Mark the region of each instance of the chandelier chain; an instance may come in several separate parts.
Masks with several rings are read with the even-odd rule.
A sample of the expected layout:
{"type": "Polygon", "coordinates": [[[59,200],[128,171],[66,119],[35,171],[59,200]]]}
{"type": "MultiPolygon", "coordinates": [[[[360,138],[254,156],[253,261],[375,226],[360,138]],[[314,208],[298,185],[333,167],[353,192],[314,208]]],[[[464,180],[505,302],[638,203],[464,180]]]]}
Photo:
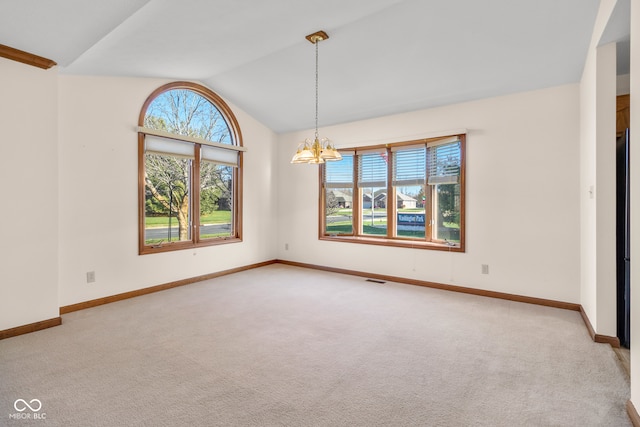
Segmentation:
{"type": "Polygon", "coordinates": [[[315,43],[315,139],[318,139],[318,96],[319,92],[318,87],[319,86],[318,82],[319,78],[318,67],[318,40],[315,43]]]}
{"type": "Polygon", "coordinates": [[[319,53],[318,42],[328,39],[328,35],[323,31],[319,31],[306,37],[307,40],[315,45],[315,137],[313,141],[308,138],[298,145],[296,152],[292,158],[291,163],[296,164],[302,163],[319,165],[329,161],[337,161],[342,159],[341,155],[327,138],[320,141],[318,128],[319,106],[319,53]]]}

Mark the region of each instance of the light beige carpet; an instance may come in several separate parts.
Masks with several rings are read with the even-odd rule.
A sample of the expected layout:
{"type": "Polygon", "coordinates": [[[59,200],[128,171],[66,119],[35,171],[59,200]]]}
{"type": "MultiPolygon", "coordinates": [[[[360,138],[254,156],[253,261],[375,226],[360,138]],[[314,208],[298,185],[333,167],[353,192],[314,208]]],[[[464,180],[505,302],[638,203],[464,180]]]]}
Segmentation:
{"type": "Polygon", "coordinates": [[[374,284],[359,278],[277,264],[62,316],[63,326],[0,341],[0,426],[494,426],[630,426],[624,406],[629,397],[628,379],[609,345],[592,343],[578,312],[556,309],[392,283],[374,284]],[[16,399],[39,400],[47,420],[14,419],[16,399]]]}

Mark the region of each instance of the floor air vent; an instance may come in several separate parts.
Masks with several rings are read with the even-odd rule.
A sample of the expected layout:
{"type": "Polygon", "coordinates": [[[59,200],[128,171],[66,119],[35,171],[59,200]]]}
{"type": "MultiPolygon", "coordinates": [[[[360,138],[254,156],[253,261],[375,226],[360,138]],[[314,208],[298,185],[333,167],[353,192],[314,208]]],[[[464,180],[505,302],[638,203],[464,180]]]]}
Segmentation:
{"type": "Polygon", "coordinates": [[[386,281],[379,280],[375,279],[369,279],[371,278],[367,279],[366,280],[366,281],[375,283],[382,284],[386,283],[386,281]]]}

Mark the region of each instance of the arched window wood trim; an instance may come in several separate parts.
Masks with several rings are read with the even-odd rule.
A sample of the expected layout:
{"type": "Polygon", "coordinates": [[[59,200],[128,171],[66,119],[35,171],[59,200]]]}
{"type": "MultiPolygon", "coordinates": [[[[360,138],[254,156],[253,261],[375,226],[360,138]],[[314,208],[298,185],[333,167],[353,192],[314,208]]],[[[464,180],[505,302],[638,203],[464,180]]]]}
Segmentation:
{"type": "MultiPolygon", "coordinates": [[[[153,91],[144,102],[138,118],[138,191],[139,233],[139,255],[217,245],[242,241],[242,199],[243,151],[244,151],[241,131],[237,120],[231,109],[224,100],[211,90],[203,86],[192,82],[179,81],[166,84],[153,91]],[[149,244],[145,239],[146,228],[145,219],[146,186],[145,181],[145,132],[141,131],[144,126],[146,114],[153,101],[165,92],[181,89],[188,90],[206,99],[217,109],[224,119],[229,129],[232,145],[238,148],[238,165],[233,168],[232,215],[232,235],[222,238],[200,238],[199,228],[200,196],[199,173],[193,173],[191,201],[191,208],[193,221],[190,225],[191,239],[186,241],[179,241],[160,244],[149,244]]],[[[195,154],[192,171],[200,171],[200,144],[195,144],[197,148],[193,149],[195,154]]],[[[176,139],[181,139],[178,134],[176,139]]]]}

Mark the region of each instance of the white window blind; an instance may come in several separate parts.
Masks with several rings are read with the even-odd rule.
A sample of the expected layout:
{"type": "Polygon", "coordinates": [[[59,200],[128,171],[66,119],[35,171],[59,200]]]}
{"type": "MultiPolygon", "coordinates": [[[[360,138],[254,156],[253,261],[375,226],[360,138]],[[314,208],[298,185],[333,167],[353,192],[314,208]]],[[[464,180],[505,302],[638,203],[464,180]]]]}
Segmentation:
{"type": "Polygon", "coordinates": [[[201,145],[201,159],[204,161],[209,161],[218,164],[226,165],[227,166],[238,167],[239,159],[239,152],[234,150],[230,150],[212,146],[201,145]]]}
{"type": "Polygon", "coordinates": [[[348,188],[353,187],[353,167],[354,155],[342,153],[342,161],[330,162],[325,163],[325,188],[348,188]]]}
{"type": "Polygon", "coordinates": [[[368,152],[358,155],[358,187],[387,187],[387,155],[386,150],[381,150],[382,151],[368,152]]]}
{"type": "Polygon", "coordinates": [[[392,168],[392,186],[405,186],[424,185],[426,182],[426,173],[427,167],[426,156],[426,145],[418,146],[397,149],[392,152],[392,157],[393,161],[392,168]]]}
{"type": "Polygon", "coordinates": [[[200,144],[201,148],[201,160],[234,167],[239,167],[239,152],[248,151],[244,147],[233,145],[208,141],[197,138],[171,134],[167,132],[140,127],[139,126],[138,131],[144,134],[145,142],[145,153],[151,153],[165,155],[169,155],[186,158],[195,158],[195,144],[200,144]]]}
{"type": "Polygon", "coordinates": [[[443,184],[455,184],[459,182],[460,171],[461,167],[461,144],[459,140],[456,141],[439,144],[427,147],[428,163],[428,184],[432,185],[443,184]]]}
{"type": "Polygon", "coordinates": [[[186,158],[194,158],[194,144],[189,142],[182,141],[174,139],[164,138],[151,135],[145,135],[145,153],[149,153],[165,155],[169,155],[186,158]]]}

